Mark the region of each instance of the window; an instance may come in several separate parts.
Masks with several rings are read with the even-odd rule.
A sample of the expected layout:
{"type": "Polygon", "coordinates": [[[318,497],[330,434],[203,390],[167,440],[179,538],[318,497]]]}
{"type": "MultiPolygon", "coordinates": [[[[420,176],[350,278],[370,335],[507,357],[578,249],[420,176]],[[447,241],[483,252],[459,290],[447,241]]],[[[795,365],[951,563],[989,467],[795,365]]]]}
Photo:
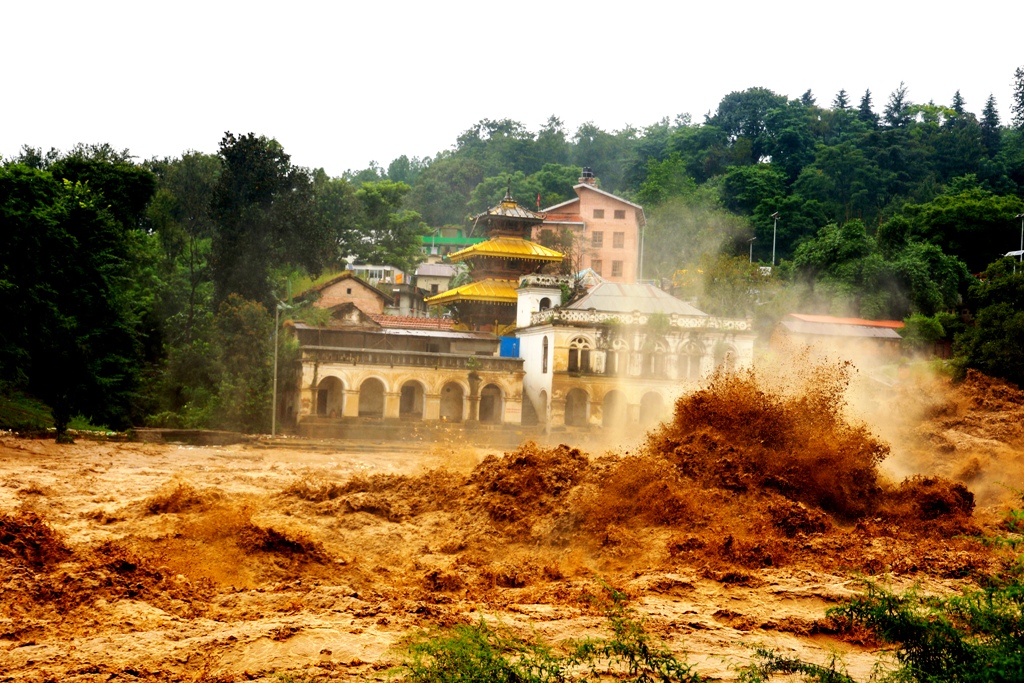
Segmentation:
{"type": "Polygon", "coordinates": [[[426,351],[429,353],[440,353],[440,345],[437,343],[432,343],[428,342],[426,345],[426,351]]]}
{"type": "Polygon", "coordinates": [[[590,371],[590,347],[589,342],[580,336],[579,338],[573,339],[569,346],[568,371],[571,373],[584,373],[590,371]]]}
{"type": "Polygon", "coordinates": [[[603,219],[604,217],[604,209],[594,209],[593,212],[593,218],[598,219],[603,219]]]}
{"type": "Polygon", "coordinates": [[[591,269],[599,276],[603,275],[602,270],[603,262],[600,260],[591,260],[591,269]]]}
{"type": "Polygon", "coordinates": [[[623,273],[623,261],[613,261],[612,266],[611,277],[622,277],[623,273]]]}
{"type": "Polygon", "coordinates": [[[437,295],[439,292],[439,285],[435,283],[431,285],[431,295],[437,295]]]}
{"type": "Polygon", "coordinates": [[[548,338],[545,336],[542,341],[542,374],[546,374],[548,371],[548,359],[549,345],[548,338]]]}
{"type": "Polygon", "coordinates": [[[592,248],[603,248],[603,231],[597,231],[592,233],[592,248]]]}
{"type": "Polygon", "coordinates": [[[624,248],[624,232],[613,232],[613,248],[619,249],[624,248]]]}
{"type": "Polygon", "coordinates": [[[614,210],[614,217],[615,219],[624,220],[625,218],[625,210],[614,210]]]}
{"type": "Polygon", "coordinates": [[[352,288],[347,288],[346,290],[346,294],[349,295],[353,294],[352,293],[352,288]]]}

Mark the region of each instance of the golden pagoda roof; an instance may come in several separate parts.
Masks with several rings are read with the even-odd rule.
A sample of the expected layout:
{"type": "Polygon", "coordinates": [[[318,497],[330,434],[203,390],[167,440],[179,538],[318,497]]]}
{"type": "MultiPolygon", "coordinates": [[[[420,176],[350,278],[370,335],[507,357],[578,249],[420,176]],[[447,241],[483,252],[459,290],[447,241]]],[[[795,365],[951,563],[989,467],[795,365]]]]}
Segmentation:
{"type": "Polygon", "coordinates": [[[540,222],[544,220],[544,214],[534,212],[521,206],[511,197],[510,186],[502,201],[497,205],[488,209],[474,217],[475,220],[488,217],[497,217],[523,219],[531,221],[540,222]]]}
{"type": "Polygon", "coordinates": [[[539,261],[561,262],[564,258],[563,254],[532,241],[516,237],[498,237],[479,243],[475,244],[449,255],[447,259],[456,262],[479,256],[499,258],[510,258],[539,261]]]}
{"type": "Polygon", "coordinates": [[[441,293],[424,300],[429,305],[443,305],[460,301],[470,301],[515,304],[518,297],[517,292],[518,280],[485,279],[480,281],[467,284],[441,293]]]}

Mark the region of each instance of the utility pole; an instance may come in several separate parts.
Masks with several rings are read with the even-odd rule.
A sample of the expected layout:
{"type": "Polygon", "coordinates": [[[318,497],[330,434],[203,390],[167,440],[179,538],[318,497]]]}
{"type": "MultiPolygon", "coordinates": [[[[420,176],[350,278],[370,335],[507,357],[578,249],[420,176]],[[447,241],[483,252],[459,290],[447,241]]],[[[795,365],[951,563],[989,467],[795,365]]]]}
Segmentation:
{"type": "Polygon", "coordinates": [[[278,340],[279,314],[282,309],[289,309],[293,307],[282,302],[276,302],[275,309],[274,348],[273,375],[272,409],[272,425],[271,436],[276,436],[276,414],[277,398],[278,382],[277,378],[278,374],[278,340]]]}
{"type": "Polygon", "coordinates": [[[779,212],[775,212],[769,216],[774,219],[773,236],[772,261],[772,266],[775,267],[776,255],[776,245],[777,225],[779,218],[779,212]]]}

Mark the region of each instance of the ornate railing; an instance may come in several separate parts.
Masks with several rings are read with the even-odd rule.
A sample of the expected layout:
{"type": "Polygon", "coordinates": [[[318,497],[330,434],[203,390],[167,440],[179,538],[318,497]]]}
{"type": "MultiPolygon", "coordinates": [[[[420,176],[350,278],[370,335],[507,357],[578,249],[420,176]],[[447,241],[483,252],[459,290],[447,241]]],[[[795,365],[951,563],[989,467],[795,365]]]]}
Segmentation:
{"type": "Polygon", "coordinates": [[[320,346],[302,346],[300,359],[304,362],[337,363],[353,365],[424,368],[473,371],[514,372],[522,370],[523,360],[519,358],[511,358],[443,353],[345,348],[320,346]]]}
{"type": "MultiPolygon", "coordinates": [[[[531,324],[558,323],[593,325],[606,324],[635,325],[642,326],[647,324],[652,314],[638,312],[626,313],[605,312],[593,310],[563,309],[553,309],[531,314],[531,324]]],[[[670,326],[685,329],[697,329],[739,331],[748,332],[752,330],[752,321],[748,319],[719,318],[712,316],[695,316],[676,314],[668,314],[670,326]]]]}

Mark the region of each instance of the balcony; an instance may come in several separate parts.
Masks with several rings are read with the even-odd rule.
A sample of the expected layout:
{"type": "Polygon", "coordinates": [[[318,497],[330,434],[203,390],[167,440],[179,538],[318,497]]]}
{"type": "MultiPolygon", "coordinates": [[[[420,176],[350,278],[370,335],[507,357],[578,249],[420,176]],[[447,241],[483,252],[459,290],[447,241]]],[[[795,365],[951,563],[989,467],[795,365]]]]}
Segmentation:
{"type": "Polygon", "coordinates": [[[512,358],[443,353],[346,348],[320,346],[302,346],[301,351],[301,362],[331,363],[362,366],[395,367],[493,372],[522,372],[523,360],[519,358],[512,358]]]}

